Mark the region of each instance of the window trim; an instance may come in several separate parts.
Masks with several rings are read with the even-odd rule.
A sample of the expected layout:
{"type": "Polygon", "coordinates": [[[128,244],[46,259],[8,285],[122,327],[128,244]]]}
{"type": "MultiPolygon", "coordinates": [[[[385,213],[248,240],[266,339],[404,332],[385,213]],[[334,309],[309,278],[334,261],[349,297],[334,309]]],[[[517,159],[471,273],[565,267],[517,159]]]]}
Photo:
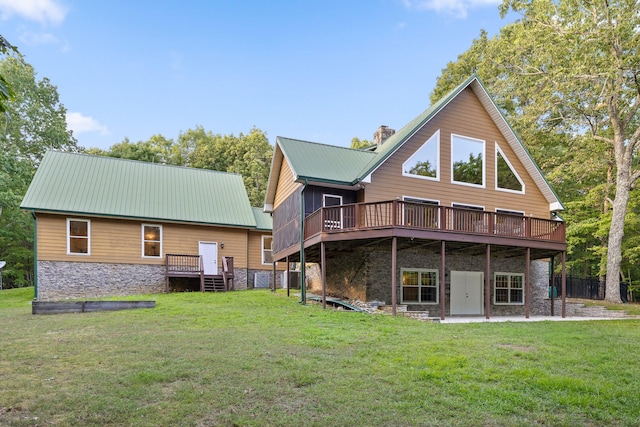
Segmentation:
{"type": "Polygon", "coordinates": [[[479,205],[475,205],[466,203],[452,202],[450,206],[454,208],[467,209],[481,211],[485,212],[485,206],[479,205]]]}
{"type": "Polygon", "coordinates": [[[272,255],[272,259],[273,257],[273,235],[269,235],[263,234],[261,237],[261,259],[262,265],[272,265],[276,262],[265,262],[265,248],[264,241],[265,243],[265,238],[271,238],[271,247],[270,251],[272,255]]]}
{"type": "Polygon", "coordinates": [[[163,225],[159,224],[141,223],[141,257],[148,259],[162,259],[163,255],[163,225]],[[144,232],[145,232],[145,227],[158,227],[160,232],[160,236],[159,240],[160,246],[159,255],[155,256],[145,255],[145,242],[149,241],[150,242],[155,242],[155,240],[146,240],[144,232]]]}
{"type": "Polygon", "coordinates": [[[402,176],[413,178],[423,179],[433,181],[440,181],[440,129],[439,129],[425,141],[402,165],[402,176]],[[405,166],[416,157],[419,152],[435,138],[436,145],[436,163],[435,167],[436,171],[436,177],[430,177],[416,174],[412,174],[405,172],[405,166]]]}
{"type": "MultiPolygon", "coordinates": [[[[525,304],[525,290],[526,286],[525,279],[525,274],[523,273],[497,272],[494,272],[493,291],[493,305],[503,305],[520,306],[525,304]],[[507,302],[496,302],[497,290],[497,281],[496,279],[498,275],[502,275],[509,276],[509,287],[505,288],[501,287],[500,289],[507,289],[507,293],[509,301],[507,302]],[[522,292],[522,302],[511,302],[511,277],[518,276],[522,278],[522,288],[520,288],[522,292]]],[[[518,288],[512,288],[515,289],[520,289],[518,288]]]]}
{"type": "Polygon", "coordinates": [[[325,207],[332,208],[339,207],[340,217],[339,221],[331,220],[325,220],[325,225],[324,223],[325,228],[334,229],[342,229],[344,221],[343,220],[343,210],[341,206],[343,205],[343,196],[334,194],[327,193],[323,193],[322,198],[322,205],[324,209],[325,207]],[[329,198],[335,198],[340,200],[339,205],[335,205],[327,206],[326,203],[326,199],[329,198]]]}
{"type": "Polygon", "coordinates": [[[486,150],[486,140],[480,139],[452,133],[451,135],[450,150],[450,164],[451,182],[452,184],[461,185],[477,188],[486,188],[486,171],[487,167],[486,150]],[[453,154],[454,146],[454,138],[459,138],[482,143],[482,184],[478,184],[470,183],[459,181],[454,180],[454,158],[453,154]]]}
{"type": "MultiPolygon", "coordinates": [[[[401,290],[400,294],[401,304],[412,304],[431,305],[435,305],[439,304],[439,294],[440,280],[439,273],[440,273],[438,269],[414,268],[400,268],[400,284],[401,290]],[[435,302],[430,301],[426,302],[422,301],[406,301],[404,298],[404,286],[402,282],[402,277],[404,272],[418,272],[418,283],[421,283],[421,275],[423,272],[430,273],[435,273],[436,277],[436,282],[435,286],[426,286],[424,287],[435,288],[435,293],[436,297],[435,302]]],[[[417,287],[418,289],[418,296],[420,300],[421,294],[421,289],[423,286],[419,284],[417,287]]]]}
{"type": "Polygon", "coordinates": [[[495,145],[495,182],[495,190],[515,194],[525,194],[525,185],[521,178],[515,169],[502,149],[501,149],[496,140],[495,145]],[[498,187],[498,153],[500,153],[507,164],[518,181],[522,187],[521,191],[509,189],[498,187]]]}
{"type": "MultiPolygon", "coordinates": [[[[439,200],[416,197],[403,195],[402,198],[403,202],[416,203],[423,203],[429,206],[434,206],[441,207],[439,200]]],[[[406,213],[405,211],[406,205],[403,204],[402,215],[402,224],[406,224],[406,213]]],[[[440,225],[440,216],[438,213],[436,220],[436,230],[440,225]]]]}
{"type": "MultiPolygon", "coordinates": [[[[67,255],[76,256],[91,256],[91,220],[87,219],[73,218],[66,218],[66,225],[67,247],[67,255]],[[70,224],[72,221],[77,222],[85,222],[87,225],[87,253],[71,252],[71,245],[70,224]]],[[[75,238],[84,238],[84,236],[72,236],[75,238]]]]}

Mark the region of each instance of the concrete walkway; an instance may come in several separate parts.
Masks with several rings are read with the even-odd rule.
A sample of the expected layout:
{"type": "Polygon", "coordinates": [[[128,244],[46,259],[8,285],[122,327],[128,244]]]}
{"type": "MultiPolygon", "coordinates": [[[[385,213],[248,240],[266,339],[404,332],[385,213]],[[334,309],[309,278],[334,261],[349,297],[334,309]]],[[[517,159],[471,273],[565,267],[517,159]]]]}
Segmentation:
{"type": "Polygon", "coordinates": [[[453,324],[454,323],[479,323],[512,322],[530,322],[553,321],[576,321],[599,320],[615,320],[638,319],[634,316],[620,317],[590,317],[568,316],[563,318],[560,315],[556,316],[530,316],[528,319],[524,316],[498,316],[487,319],[483,316],[473,317],[461,317],[455,316],[447,317],[443,320],[437,319],[432,319],[436,322],[453,324]]]}

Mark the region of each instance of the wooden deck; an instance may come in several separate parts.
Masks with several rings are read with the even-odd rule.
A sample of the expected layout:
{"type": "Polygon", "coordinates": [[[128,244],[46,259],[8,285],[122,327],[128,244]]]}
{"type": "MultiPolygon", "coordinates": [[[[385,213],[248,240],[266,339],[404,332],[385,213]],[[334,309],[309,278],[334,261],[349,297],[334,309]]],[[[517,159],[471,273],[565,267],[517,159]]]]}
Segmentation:
{"type": "Polygon", "coordinates": [[[223,270],[222,274],[210,275],[205,275],[202,257],[201,255],[179,254],[165,254],[165,266],[166,292],[169,293],[169,279],[172,277],[200,278],[200,289],[202,292],[209,291],[226,291],[233,290],[234,269],[233,264],[233,257],[223,257],[223,270]]]}
{"type": "MultiPolygon", "coordinates": [[[[393,200],[373,203],[362,203],[320,208],[305,218],[304,225],[304,235],[305,247],[310,247],[322,241],[342,241],[391,237],[402,237],[466,243],[489,243],[497,245],[555,251],[566,251],[566,226],[563,221],[530,217],[514,214],[501,213],[393,200]]],[[[278,258],[291,255],[298,251],[300,247],[299,221],[293,220],[274,236],[274,240],[278,258]]]]}

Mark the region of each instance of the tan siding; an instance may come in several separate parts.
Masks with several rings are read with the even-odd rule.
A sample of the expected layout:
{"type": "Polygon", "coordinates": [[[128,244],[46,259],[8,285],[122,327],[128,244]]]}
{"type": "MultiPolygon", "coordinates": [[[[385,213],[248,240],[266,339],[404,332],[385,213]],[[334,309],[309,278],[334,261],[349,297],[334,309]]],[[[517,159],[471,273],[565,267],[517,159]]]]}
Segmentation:
{"type": "Polygon", "coordinates": [[[295,190],[299,188],[301,184],[295,182],[294,179],[293,173],[286,159],[284,157],[280,170],[276,193],[274,200],[274,209],[278,207],[281,203],[289,197],[295,190]]]}
{"type": "MultiPolygon", "coordinates": [[[[265,235],[269,236],[272,234],[268,232],[260,232],[252,231],[249,235],[249,245],[250,249],[249,254],[249,268],[258,270],[259,269],[272,271],[272,265],[270,264],[266,265],[262,263],[262,236],[265,235]]],[[[282,263],[277,264],[277,270],[283,270],[287,267],[282,263]]]]}
{"type": "MultiPolygon", "coordinates": [[[[163,238],[162,247],[163,255],[167,253],[184,254],[198,254],[198,242],[203,241],[224,243],[224,248],[218,247],[219,265],[223,256],[234,256],[234,266],[245,269],[247,265],[247,230],[240,228],[229,228],[153,222],[68,216],[72,218],[87,219],[91,220],[91,247],[89,256],[75,255],[66,255],[66,216],[60,215],[38,214],[37,235],[38,260],[143,264],[164,264],[164,259],[142,258],[141,224],[160,224],[163,228],[163,238]]],[[[260,251],[261,247],[259,243],[253,251],[260,251]]]]}
{"type": "Polygon", "coordinates": [[[523,211],[528,215],[544,218],[549,217],[549,205],[499,130],[495,125],[471,89],[467,88],[457,97],[433,118],[372,174],[372,182],[366,188],[365,198],[367,202],[390,200],[407,196],[439,200],[441,205],[449,206],[453,203],[463,203],[482,206],[488,211],[493,211],[497,208],[523,211]],[[451,158],[450,151],[452,134],[485,140],[485,189],[451,183],[451,158]],[[429,138],[440,129],[440,181],[434,181],[402,176],[402,164],[429,138]],[[495,141],[505,154],[525,185],[525,195],[495,190],[495,141]]]}

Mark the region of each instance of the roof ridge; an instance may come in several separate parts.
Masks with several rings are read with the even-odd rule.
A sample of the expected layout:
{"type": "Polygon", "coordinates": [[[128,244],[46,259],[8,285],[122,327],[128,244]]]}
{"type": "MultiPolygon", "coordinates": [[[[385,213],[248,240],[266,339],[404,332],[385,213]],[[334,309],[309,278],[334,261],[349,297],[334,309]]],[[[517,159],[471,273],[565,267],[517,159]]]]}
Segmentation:
{"type": "Polygon", "coordinates": [[[309,144],[318,145],[325,147],[341,149],[356,152],[367,152],[374,153],[370,151],[365,151],[360,149],[356,149],[348,147],[341,146],[323,143],[292,138],[281,136],[276,137],[278,138],[282,138],[291,141],[300,142],[309,144]]]}

